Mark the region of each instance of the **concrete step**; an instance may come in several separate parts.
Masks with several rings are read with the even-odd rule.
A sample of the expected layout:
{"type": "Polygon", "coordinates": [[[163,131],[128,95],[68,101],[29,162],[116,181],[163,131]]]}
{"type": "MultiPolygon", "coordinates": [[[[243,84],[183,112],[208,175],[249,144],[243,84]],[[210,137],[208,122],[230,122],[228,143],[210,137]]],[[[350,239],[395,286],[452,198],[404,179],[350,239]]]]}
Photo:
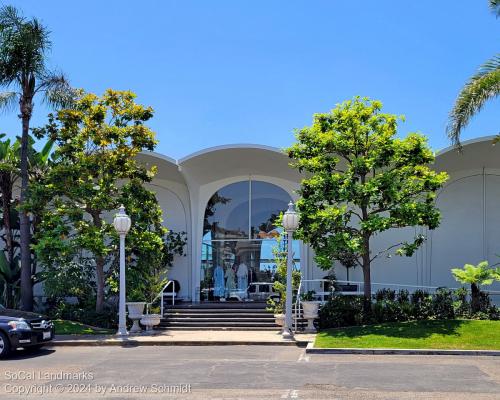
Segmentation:
{"type": "Polygon", "coordinates": [[[278,325],[273,322],[233,322],[214,321],[210,322],[186,322],[160,322],[160,327],[170,328],[175,327],[181,327],[185,328],[189,327],[196,328],[210,328],[214,327],[237,328],[245,328],[249,329],[258,328],[274,328],[278,329],[278,325]]]}
{"type": "Polygon", "coordinates": [[[174,305],[169,304],[171,303],[165,302],[164,304],[166,308],[183,309],[228,309],[232,308],[249,309],[266,309],[268,306],[266,302],[233,302],[227,301],[225,302],[206,302],[194,304],[190,303],[177,303],[174,305]]]}
{"type": "Polygon", "coordinates": [[[222,318],[220,317],[229,318],[261,318],[274,319],[274,315],[269,313],[217,313],[213,312],[209,313],[193,313],[173,312],[169,312],[163,315],[166,318],[222,318]]]}
{"type": "Polygon", "coordinates": [[[264,318],[206,318],[174,318],[166,318],[165,321],[166,323],[177,322],[228,322],[226,323],[235,322],[239,322],[258,323],[262,322],[267,323],[275,323],[274,319],[264,318]]]}
{"type": "Polygon", "coordinates": [[[155,328],[155,330],[183,331],[199,331],[208,330],[213,331],[211,330],[218,331],[250,331],[248,330],[257,331],[272,331],[279,332],[280,330],[279,326],[273,327],[231,327],[213,326],[205,328],[195,327],[186,327],[170,326],[164,327],[160,326],[155,328]]]}
{"type": "Polygon", "coordinates": [[[225,313],[255,313],[271,314],[273,313],[264,309],[251,309],[231,308],[227,309],[213,308],[165,308],[165,313],[218,313],[216,314],[225,313]]]}

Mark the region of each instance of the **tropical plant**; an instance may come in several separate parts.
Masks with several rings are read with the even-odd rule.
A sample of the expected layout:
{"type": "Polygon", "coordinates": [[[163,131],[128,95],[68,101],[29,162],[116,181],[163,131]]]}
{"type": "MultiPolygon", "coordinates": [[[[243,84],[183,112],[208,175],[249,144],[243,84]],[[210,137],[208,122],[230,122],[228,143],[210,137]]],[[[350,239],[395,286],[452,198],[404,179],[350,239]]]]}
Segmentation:
{"type": "MultiPolygon", "coordinates": [[[[20,143],[19,139],[11,143],[10,138],[0,142],[0,183],[1,209],[2,217],[0,221],[0,226],[2,233],[0,237],[4,244],[0,257],[0,280],[3,279],[3,299],[8,306],[14,307],[18,306],[20,273],[19,256],[20,251],[19,234],[19,214],[17,208],[20,199],[13,194],[18,188],[17,184],[19,176],[19,157],[20,143]]],[[[48,158],[51,152],[53,143],[49,140],[40,151],[35,150],[33,138],[29,137],[28,157],[30,183],[37,182],[46,174],[48,166],[48,158]]],[[[36,257],[32,259],[32,281],[34,285],[39,280],[39,275],[37,269],[36,257]]],[[[38,215],[34,214],[31,219],[31,229],[34,233],[37,227],[38,215]]]]}
{"type": "Polygon", "coordinates": [[[476,312],[480,310],[480,285],[489,285],[493,283],[494,277],[494,271],[489,266],[488,261],[482,261],[475,266],[471,264],[465,264],[463,268],[455,268],[451,270],[454,277],[458,282],[471,285],[471,307],[473,312],[476,312]]]}
{"type": "MultiPolygon", "coordinates": [[[[19,226],[18,215],[14,198],[13,199],[14,185],[18,179],[19,157],[18,159],[20,143],[17,139],[13,144],[10,139],[0,140],[0,194],[2,199],[1,206],[2,217],[1,222],[2,233],[1,237],[4,244],[4,249],[0,253],[0,281],[3,282],[2,301],[7,307],[12,308],[17,305],[17,298],[20,274],[19,261],[19,245],[18,240],[19,226]]],[[[1,134],[0,138],[4,138],[5,134],[1,134]]]]}
{"type": "MultiPolygon", "coordinates": [[[[33,112],[35,98],[42,95],[47,104],[57,107],[69,104],[73,98],[73,93],[64,75],[49,70],[47,66],[47,54],[51,46],[48,29],[36,18],[26,19],[15,7],[5,6],[0,9],[0,86],[6,88],[5,92],[0,93],[0,107],[12,108],[17,101],[19,105],[19,116],[22,122],[22,127],[20,157],[20,176],[21,180],[20,205],[23,206],[27,199],[29,182],[28,168],[30,123],[33,112]]],[[[21,293],[21,305],[23,309],[30,311],[33,307],[33,290],[30,240],[31,232],[30,221],[26,210],[21,208],[19,213],[20,223],[21,293]]]]}
{"type": "Polygon", "coordinates": [[[318,265],[324,269],[331,269],[334,260],[344,260],[347,253],[363,269],[365,308],[369,313],[371,297],[371,265],[374,260],[384,254],[389,255],[392,249],[399,255],[411,256],[426,238],[419,234],[407,242],[403,241],[374,253],[371,241],[374,235],[388,230],[414,226],[423,226],[433,230],[439,225],[440,215],[434,204],[435,192],[441,188],[447,178],[447,173],[433,171],[429,166],[434,160],[434,155],[427,145],[426,137],[413,133],[402,139],[397,137],[397,116],[380,113],[382,103],[357,97],[339,105],[330,113],[314,114],[313,125],[299,130],[296,135],[297,143],[287,150],[293,166],[306,174],[301,183],[297,205],[301,217],[297,236],[311,245],[315,252],[318,265]]]}
{"type": "MultiPolygon", "coordinates": [[[[481,66],[476,74],[472,76],[461,90],[450,113],[447,129],[448,136],[454,144],[460,145],[460,136],[462,131],[468,124],[474,115],[480,112],[485,103],[490,100],[500,95],[500,54],[497,54],[481,66]]],[[[500,1],[496,0],[489,0],[490,10],[498,17],[500,16],[500,1]]],[[[495,141],[500,139],[498,135],[495,141]]]]}

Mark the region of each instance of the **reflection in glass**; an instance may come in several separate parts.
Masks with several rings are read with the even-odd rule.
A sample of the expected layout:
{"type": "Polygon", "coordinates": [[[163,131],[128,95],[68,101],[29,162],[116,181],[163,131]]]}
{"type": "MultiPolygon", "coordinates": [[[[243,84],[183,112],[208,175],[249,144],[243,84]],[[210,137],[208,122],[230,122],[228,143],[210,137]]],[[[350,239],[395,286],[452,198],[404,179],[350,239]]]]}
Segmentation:
{"type": "Polygon", "coordinates": [[[210,199],[205,210],[204,225],[204,236],[207,232],[211,232],[211,236],[213,240],[228,239],[248,238],[249,216],[249,186],[248,182],[239,182],[227,186],[216,192],[210,199]]]}
{"type": "MultiPolygon", "coordinates": [[[[280,233],[274,224],[280,213],[286,210],[290,197],[287,192],[275,185],[265,182],[249,180],[228,185],[215,193],[208,202],[205,212],[202,251],[200,296],[202,300],[218,300],[223,299],[265,301],[272,293],[272,284],[275,278],[276,266],[272,250],[278,245],[276,238],[280,233]]],[[[300,268],[299,242],[293,241],[295,267],[300,268]]],[[[282,241],[282,247],[286,241],[282,241]]]]}

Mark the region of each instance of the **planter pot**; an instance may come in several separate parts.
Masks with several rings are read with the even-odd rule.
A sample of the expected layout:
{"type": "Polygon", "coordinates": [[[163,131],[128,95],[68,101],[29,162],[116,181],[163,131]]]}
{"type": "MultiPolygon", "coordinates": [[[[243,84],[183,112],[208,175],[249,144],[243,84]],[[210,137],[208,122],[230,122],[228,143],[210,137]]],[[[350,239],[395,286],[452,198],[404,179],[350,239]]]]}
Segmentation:
{"type": "Polygon", "coordinates": [[[274,314],[275,319],[275,323],[281,327],[285,326],[284,325],[285,318],[285,314],[274,314]]]}
{"type": "Polygon", "coordinates": [[[303,309],[303,314],[304,318],[318,318],[319,305],[320,303],[316,301],[303,301],[301,302],[303,309]]]}
{"type": "Polygon", "coordinates": [[[316,301],[303,301],[301,302],[303,309],[303,316],[307,321],[307,326],[305,329],[305,333],[312,333],[316,332],[316,328],[314,326],[314,319],[318,318],[318,314],[320,302],[316,301]]]}
{"type": "Polygon", "coordinates": [[[160,324],[161,318],[160,314],[145,314],[147,315],[143,315],[140,321],[140,323],[146,327],[146,331],[148,331],[152,330],[154,326],[156,326],[160,324]]]}
{"type": "Polygon", "coordinates": [[[141,332],[141,329],[138,322],[142,318],[143,314],[144,308],[146,304],[145,302],[127,302],[126,304],[128,308],[128,318],[132,320],[133,321],[133,325],[131,329],[130,328],[130,333],[136,333],[141,332]]]}

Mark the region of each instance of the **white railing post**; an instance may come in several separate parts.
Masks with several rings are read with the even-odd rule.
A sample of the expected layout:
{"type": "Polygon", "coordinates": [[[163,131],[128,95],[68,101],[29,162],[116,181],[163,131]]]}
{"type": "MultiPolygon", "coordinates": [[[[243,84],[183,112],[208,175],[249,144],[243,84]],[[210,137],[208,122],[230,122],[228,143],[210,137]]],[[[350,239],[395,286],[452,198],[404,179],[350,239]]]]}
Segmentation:
{"type": "Polygon", "coordinates": [[[163,289],[160,293],[161,299],[161,315],[163,319],[164,316],[164,304],[163,293],[163,289]]]}

